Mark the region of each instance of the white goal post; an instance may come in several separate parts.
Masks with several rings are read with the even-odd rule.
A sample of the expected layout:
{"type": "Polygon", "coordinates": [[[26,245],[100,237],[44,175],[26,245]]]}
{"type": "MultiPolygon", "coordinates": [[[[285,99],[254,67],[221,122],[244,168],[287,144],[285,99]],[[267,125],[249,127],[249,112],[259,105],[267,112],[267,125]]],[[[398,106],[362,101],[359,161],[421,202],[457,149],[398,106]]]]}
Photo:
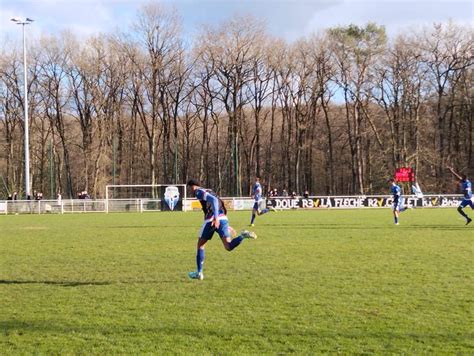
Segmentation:
{"type": "Polygon", "coordinates": [[[138,184],[136,185],[107,185],[105,197],[106,204],[106,212],[127,211],[134,212],[157,211],[186,211],[187,200],[185,184],[138,184]]]}

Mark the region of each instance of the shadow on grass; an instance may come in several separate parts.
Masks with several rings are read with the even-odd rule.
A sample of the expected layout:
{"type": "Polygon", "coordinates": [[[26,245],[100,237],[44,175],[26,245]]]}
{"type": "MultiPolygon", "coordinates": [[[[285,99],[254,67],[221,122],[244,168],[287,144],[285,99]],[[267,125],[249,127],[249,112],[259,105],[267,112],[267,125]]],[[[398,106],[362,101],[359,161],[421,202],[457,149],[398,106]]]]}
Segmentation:
{"type": "Polygon", "coordinates": [[[12,285],[35,284],[39,284],[56,286],[67,287],[97,286],[105,286],[121,284],[131,285],[150,284],[154,285],[157,284],[170,283],[174,284],[178,281],[175,279],[151,280],[139,280],[132,279],[128,280],[106,281],[48,281],[20,280],[0,280],[0,285],[12,285]]]}
{"type": "Polygon", "coordinates": [[[110,285],[110,282],[100,282],[86,281],[82,282],[78,281],[43,281],[21,280],[0,280],[0,285],[4,284],[8,285],[13,284],[11,285],[22,284],[39,284],[52,285],[56,285],[64,287],[70,287],[89,286],[93,286],[110,285]]]}
{"type": "Polygon", "coordinates": [[[105,228],[112,229],[137,229],[144,228],[148,229],[152,228],[156,229],[167,228],[175,228],[173,229],[180,228],[188,228],[195,227],[199,228],[199,224],[194,224],[192,225],[152,225],[154,226],[146,225],[126,225],[122,226],[118,225],[112,226],[94,226],[97,228],[101,228],[101,229],[105,228]]]}

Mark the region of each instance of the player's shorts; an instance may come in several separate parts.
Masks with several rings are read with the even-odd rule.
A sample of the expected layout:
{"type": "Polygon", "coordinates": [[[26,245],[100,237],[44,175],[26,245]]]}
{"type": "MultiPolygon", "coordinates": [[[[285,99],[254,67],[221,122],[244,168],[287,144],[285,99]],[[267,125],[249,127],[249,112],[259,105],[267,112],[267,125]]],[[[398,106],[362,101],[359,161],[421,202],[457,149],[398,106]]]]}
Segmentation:
{"type": "Polygon", "coordinates": [[[464,198],[460,204],[459,207],[463,208],[467,206],[470,206],[472,210],[473,208],[474,210],[474,203],[472,199],[470,199],[464,198]]]}
{"type": "Polygon", "coordinates": [[[253,210],[263,210],[265,207],[265,201],[263,200],[258,201],[260,202],[255,202],[253,206],[253,210]]]}
{"type": "Polygon", "coordinates": [[[400,197],[398,200],[398,202],[393,201],[393,211],[399,211],[403,210],[403,205],[404,199],[400,197]]]}
{"type": "Polygon", "coordinates": [[[217,232],[221,238],[230,237],[231,237],[231,232],[230,234],[228,221],[227,219],[218,220],[220,221],[220,224],[218,229],[217,229],[213,226],[212,225],[212,221],[206,222],[204,222],[201,228],[199,235],[200,238],[206,240],[211,240],[213,236],[214,232],[218,231],[217,232]]]}

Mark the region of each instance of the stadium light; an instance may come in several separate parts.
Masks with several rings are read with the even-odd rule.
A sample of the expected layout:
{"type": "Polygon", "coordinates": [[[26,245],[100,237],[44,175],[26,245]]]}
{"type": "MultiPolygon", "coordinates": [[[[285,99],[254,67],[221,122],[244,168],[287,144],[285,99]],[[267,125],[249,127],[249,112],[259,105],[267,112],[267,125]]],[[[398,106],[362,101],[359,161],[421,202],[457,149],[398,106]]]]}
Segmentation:
{"type": "Polygon", "coordinates": [[[27,72],[26,51],[26,47],[25,26],[33,22],[34,20],[30,18],[23,18],[16,17],[11,19],[11,21],[19,25],[22,25],[23,35],[23,51],[24,73],[24,136],[25,176],[25,193],[26,197],[30,196],[30,170],[29,147],[29,131],[28,108],[27,81],[27,72]]]}

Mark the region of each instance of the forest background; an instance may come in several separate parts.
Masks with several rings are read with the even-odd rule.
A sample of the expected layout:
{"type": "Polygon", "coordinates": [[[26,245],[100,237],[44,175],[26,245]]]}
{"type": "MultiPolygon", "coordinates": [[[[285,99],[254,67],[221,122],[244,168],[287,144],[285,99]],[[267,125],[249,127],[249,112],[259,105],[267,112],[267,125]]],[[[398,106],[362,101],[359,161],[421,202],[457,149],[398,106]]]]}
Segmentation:
{"type": "MultiPolygon", "coordinates": [[[[106,184],[183,183],[192,177],[225,196],[249,195],[254,176],[260,175],[266,187],[313,194],[387,194],[387,181],[398,167],[412,167],[424,191],[436,193],[456,192],[456,184],[445,167],[453,166],[462,173],[473,175],[473,30],[471,26],[453,23],[433,25],[413,32],[408,30],[388,39],[384,26],[374,23],[333,27],[289,43],[269,34],[262,22],[249,16],[235,16],[217,25],[202,28],[192,45],[183,40],[179,13],[169,6],[149,2],[141,8],[131,29],[79,38],[69,31],[54,36],[45,35],[28,43],[28,86],[32,190],[41,191],[44,197],[75,197],[78,191],[88,191],[92,197],[104,197],[106,184]]],[[[23,57],[21,43],[2,48],[0,57],[0,196],[23,191],[24,177],[23,57]]]]}

